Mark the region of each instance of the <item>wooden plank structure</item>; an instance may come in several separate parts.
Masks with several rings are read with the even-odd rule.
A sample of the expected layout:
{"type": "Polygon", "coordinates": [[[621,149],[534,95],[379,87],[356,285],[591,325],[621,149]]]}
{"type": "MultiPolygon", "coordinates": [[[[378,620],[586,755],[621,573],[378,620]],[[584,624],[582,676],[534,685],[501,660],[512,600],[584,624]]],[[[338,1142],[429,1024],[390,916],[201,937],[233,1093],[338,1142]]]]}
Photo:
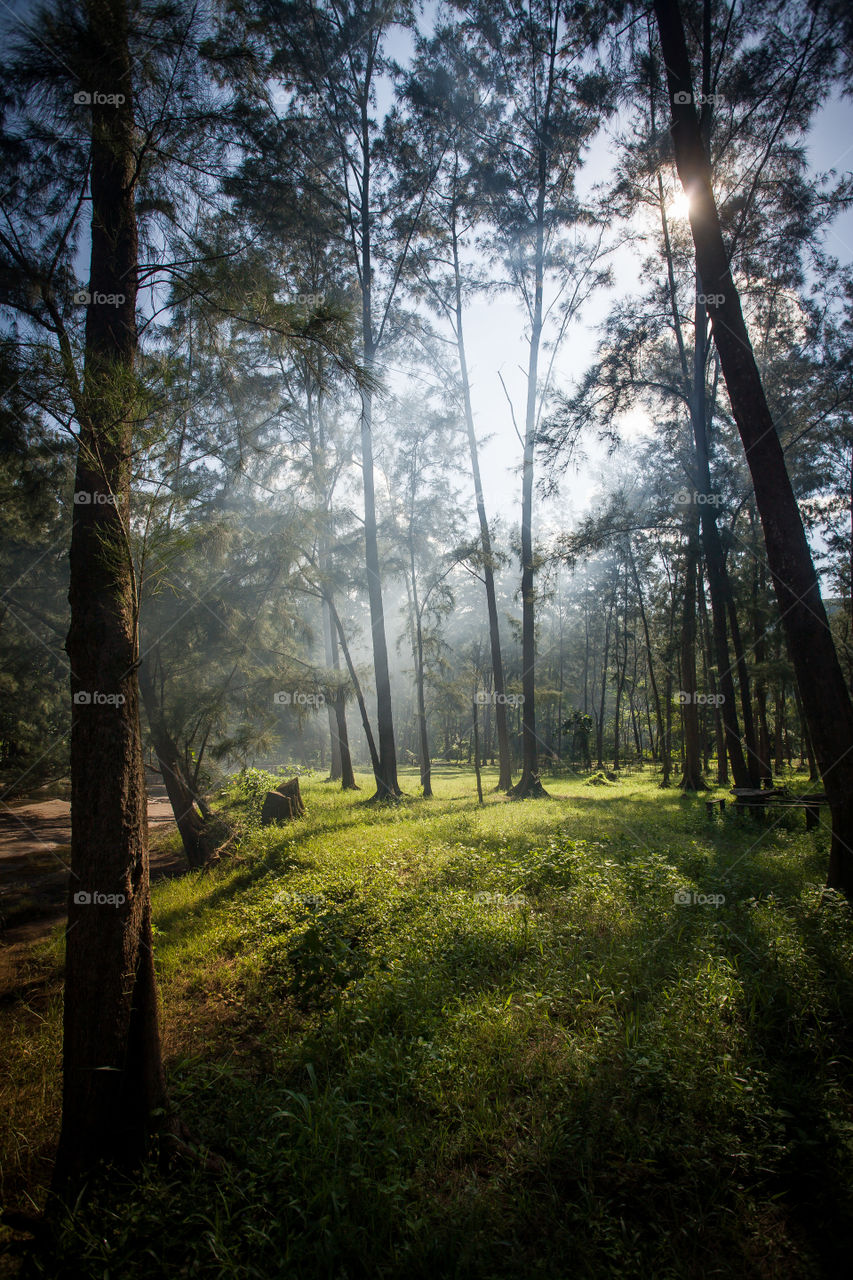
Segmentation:
{"type": "Polygon", "coordinates": [[[770,808],[782,808],[803,809],[805,813],[807,830],[811,830],[818,825],[820,805],[828,805],[827,795],[822,792],[813,792],[806,795],[795,795],[786,787],[769,785],[759,789],[734,787],[730,790],[735,797],[734,808],[737,813],[751,812],[756,816],[767,813],[770,808]]]}

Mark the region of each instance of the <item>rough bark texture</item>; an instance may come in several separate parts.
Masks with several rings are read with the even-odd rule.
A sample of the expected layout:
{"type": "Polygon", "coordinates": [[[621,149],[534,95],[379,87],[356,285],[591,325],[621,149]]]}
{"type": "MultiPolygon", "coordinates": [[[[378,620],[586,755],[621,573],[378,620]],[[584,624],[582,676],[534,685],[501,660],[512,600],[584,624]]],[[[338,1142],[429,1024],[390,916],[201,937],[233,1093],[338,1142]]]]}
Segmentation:
{"type": "Polygon", "coordinates": [[[261,820],[262,826],[268,825],[274,822],[285,821],[305,814],[305,806],[301,795],[298,776],[292,779],[281,784],[274,790],[267,792],[262,809],[261,820]]]}
{"type": "Polygon", "coordinates": [[[137,231],[134,207],[134,129],[126,12],[122,0],[92,0],[86,5],[92,65],[98,68],[99,91],[124,94],[122,105],[92,105],[91,182],[92,207],[90,293],[122,296],[121,304],[90,303],[87,318],[83,403],[77,406],[80,426],[70,558],[70,627],[66,643],[74,701],[71,740],[72,814],[71,877],[66,945],[62,1119],[53,1190],[68,1195],[103,1160],[130,1167],[146,1155],[155,1110],[166,1106],[152,949],[145,789],[138,710],[135,586],[126,533],[130,492],[134,360],[136,351],[137,231]]]}
{"type": "Polygon", "coordinates": [[[733,411],[749,465],[778,604],[808,726],[831,809],[832,831],[828,884],[853,896],[853,708],[829,628],[812,558],[776,429],[768,406],[729,265],[712,187],[710,166],[703,147],[694,101],[691,71],[678,0],[654,0],[669,88],[676,162],[681,183],[690,200],[690,220],[699,271],[706,292],[720,301],[708,304],[716,344],[733,411]]]}

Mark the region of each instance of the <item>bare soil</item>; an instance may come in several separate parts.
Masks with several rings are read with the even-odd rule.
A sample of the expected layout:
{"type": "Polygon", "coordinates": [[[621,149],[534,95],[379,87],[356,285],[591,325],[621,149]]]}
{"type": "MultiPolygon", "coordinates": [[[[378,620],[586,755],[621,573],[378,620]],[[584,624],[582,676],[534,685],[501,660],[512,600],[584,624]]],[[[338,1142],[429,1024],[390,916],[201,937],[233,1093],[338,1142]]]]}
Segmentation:
{"type": "MultiPolygon", "coordinates": [[[[65,921],[69,874],[71,827],[70,802],[54,798],[14,804],[0,803],[0,1001],[21,995],[20,982],[27,958],[35,945],[48,939],[53,931],[65,921]]],[[[182,855],[160,846],[157,836],[174,826],[171,806],[161,787],[150,787],[148,811],[149,833],[153,837],[150,855],[151,879],[180,874],[187,869],[182,855]]]]}

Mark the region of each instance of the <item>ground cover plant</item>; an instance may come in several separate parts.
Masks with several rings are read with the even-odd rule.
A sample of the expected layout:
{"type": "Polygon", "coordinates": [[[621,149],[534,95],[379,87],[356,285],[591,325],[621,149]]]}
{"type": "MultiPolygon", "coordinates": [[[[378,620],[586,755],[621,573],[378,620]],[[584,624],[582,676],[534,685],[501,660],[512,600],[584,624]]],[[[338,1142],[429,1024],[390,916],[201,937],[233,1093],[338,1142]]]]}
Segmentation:
{"type": "MultiPolygon", "coordinates": [[[[34,1275],[95,1277],[204,1276],[217,1277],[814,1276],[843,1274],[851,1226],[851,1026],[853,1022],[853,928],[847,903],[821,888],[828,832],[806,833],[802,814],[784,813],[762,823],[707,816],[702,799],[660,789],[651,773],[637,772],[598,790],[577,777],[548,781],[552,799],[520,804],[489,790],[478,806],[472,770],[435,768],[433,797],[377,807],[316,778],[302,779],[309,810],[297,823],[260,828],[245,779],[223,793],[221,804],[242,815],[238,848],[217,867],[154,883],[155,948],[170,1095],[197,1146],[223,1158],[218,1170],[182,1161],[163,1173],[153,1159],[136,1179],[97,1185],[87,1209],[65,1217],[59,1240],[29,1259],[34,1275]]],[[[13,1071],[3,1087],[2,1192],[7,1207],[42,1204],[59,1119],[60,939],[33,958],[30,988],[2,1015],[13,1071]]],[[[403,772],[403,791],[415,792],[416,776],[403,772]]]]}

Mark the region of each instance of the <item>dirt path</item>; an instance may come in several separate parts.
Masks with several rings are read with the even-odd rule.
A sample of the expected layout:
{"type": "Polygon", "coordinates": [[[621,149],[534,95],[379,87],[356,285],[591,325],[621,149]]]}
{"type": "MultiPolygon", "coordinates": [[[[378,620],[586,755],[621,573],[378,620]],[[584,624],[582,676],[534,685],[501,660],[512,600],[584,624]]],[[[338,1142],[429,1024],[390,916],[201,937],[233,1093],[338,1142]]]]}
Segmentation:
{"type": "MultiPolygon", "coordinates": [[[[65,918],[70,852],[71,827],[69,802],[60,798],[11,805],[0,803],[0,999],[20,990],[20,975],[33,945],[46,939],[65,918]]],[[[152,835],[174,825],[171,807],[165,795],[151,794],[148,807],[149,830],[152,835]]],[[[184,858],[155,850],[151,854],[151,878],[177,874],[185,869],[184,858]]]]}

